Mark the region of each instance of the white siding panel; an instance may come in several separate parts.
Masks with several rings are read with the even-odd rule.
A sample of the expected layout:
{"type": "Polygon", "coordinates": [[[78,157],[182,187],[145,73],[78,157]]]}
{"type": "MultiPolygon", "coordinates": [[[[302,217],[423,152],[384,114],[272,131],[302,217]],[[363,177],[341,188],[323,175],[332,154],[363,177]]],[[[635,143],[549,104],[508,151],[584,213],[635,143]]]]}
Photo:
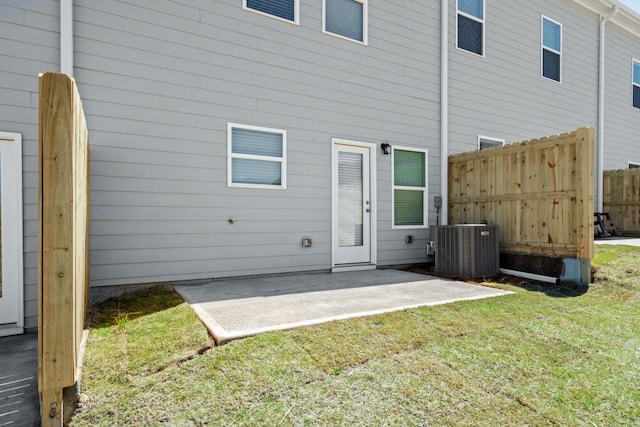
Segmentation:
{"type": "Polygon", "coordinates": [[[640,163],[640,109],[632,107],[632,59],[640,60],[640,38],[633,36],[614,25],[609,25],[606,36],[607,56],[606,67],[605,106],[606,110],[604,132],[605,150],[604,154],[605,158],[604,165],[605,170],[628,168],[628,161],[640,163]]]}
{"type": "Polygon", "coordinates": [[[37,270],[38,164],[37,160],[38,146],[38,73],[59,70],[59,47],[58,24],[59,2],[51,0],[34,0],[10,1],[0,0],[0,83],[0,131],[16,132],[22,134],[23,148],[23,202],[24,264],[25,328],[30,329],[37,328],[37,270]]]}
{"type": "MultiPolygon", "coordinates": [[[[450,147],[452,153],[477,149],[477,135],[499,137],[511,142],[569,131],[581,126],[597,126],[598,22],[596,15],[568,1],[554,3],[537,0],[488,3],[486,27],[486,56],[482,59],[451,47],[450,94],[450,147]],[[540,77],[540,21],[542,14],[563,23],[562,84],[540,77]]],[[[454,26],[452,22],[450,35],[454,41],[454,26]]]]}
{"type": "MultiPolygon", "coordinates": [[[[242,10],[239,2],[194,0],[164,1],[76,1],[76,76],[88,117],[92,147],[92,210],[91,239],[92,283],[96,285],[329,269],[331,257],[331,138],[345,138],[378,144],[385,142],[430,149],[430,156],[438,156],[439,112],[439,13],[438,4],[395,1],[370,4],[369,46],[358,45],[321,33],[321,4],[310,0],[301,0],[301,25],[295,26],[242,10]],[[226,187],[226,123],[233,122],[288,130],[287,164],[288,187],[285,191],[226,187]],[[302,249],[300,241],[304,235],[314,238],[313,248],[302,249]]],[[[390,156],[378,154],[379,215],[389,220],[380,222],[379,263],[399,263],[395,249],[406,233],[390,229],[390,156]]],[[[401,251],[407,262],[420,259],[423,250],[415,245],[401,251]]],[[[430,184],[438,185],[437,161],[430,159],[430,184]]]]}

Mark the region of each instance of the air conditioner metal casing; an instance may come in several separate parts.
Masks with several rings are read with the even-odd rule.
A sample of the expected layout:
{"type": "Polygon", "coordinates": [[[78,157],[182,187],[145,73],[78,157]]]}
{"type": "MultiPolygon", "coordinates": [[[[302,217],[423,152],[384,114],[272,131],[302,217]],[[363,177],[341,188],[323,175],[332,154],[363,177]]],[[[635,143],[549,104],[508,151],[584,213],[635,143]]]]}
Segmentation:
{"type": "Polygon", "coordinates": [[[458,225],[434,226],[432,238],[435,243],[435,272],[449,274],[462,277],[463,279],[490,277],[496,276],[499,272],[499,246],[498,225],[494,224],[489,225],[481,224],[462,224],[458,225]]]}

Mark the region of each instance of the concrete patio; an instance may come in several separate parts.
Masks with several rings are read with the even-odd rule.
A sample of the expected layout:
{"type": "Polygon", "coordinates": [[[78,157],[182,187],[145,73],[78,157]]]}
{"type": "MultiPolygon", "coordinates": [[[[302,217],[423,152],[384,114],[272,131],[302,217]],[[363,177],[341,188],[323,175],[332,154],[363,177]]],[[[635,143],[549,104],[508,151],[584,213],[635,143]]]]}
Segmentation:
{"type": "Polygon", "coordinates": [[[270,276],[266,277],[218,280],[199,285],[179,285],[174,288],[190,305],[206,326],[218,344],[264,332],[318,324],[326,322],[427,306],[507,295],[507,291],[398,270],[385,269],[332,273],[312,273],[270,276]]]}

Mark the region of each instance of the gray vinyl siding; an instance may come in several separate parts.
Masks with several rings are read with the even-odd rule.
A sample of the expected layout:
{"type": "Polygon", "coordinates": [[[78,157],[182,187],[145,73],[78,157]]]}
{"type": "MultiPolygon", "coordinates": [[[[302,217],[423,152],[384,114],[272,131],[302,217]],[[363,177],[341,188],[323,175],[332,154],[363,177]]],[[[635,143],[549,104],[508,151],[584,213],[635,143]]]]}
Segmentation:
{"type": "MultiPolygon", "coordinates": [[[[429,149],[430,190],[435,194],[439,185],[439,5],[397,0],[370,3],[368,47],[322,33],[321,1],[300,0],[300,26],[243,10],[239,1],[179,0],[75,1],[75,73],[91,133],[91,278],[92,286],[329,269],[331,265],[331,138],[339,138],[379,144],[383,142],[429,149]],[[285,129],[288,138],[286,191],[227,187],[227,122],[285,129]],[[304,250],[300,243],[304,235],[313,238],[313,246],[304,250]]],[[[391,157],[377,152],[378,265],[422,261],[428,230],[391,230],[391,157]],[[412,245],[404,244],[404,236],[412,233],[417,241],[412,245]]]]}
{"type": "Polygon", "coordinates": [[[540,0],[531,1],[525,0],[502,2],[486,0],[486,38],[484,59],[455,48],[455,5],[452,5],[450,16],[450,83],[450,152],[455,153],[477,149],[477,135],[506,139],[506,143],[570,131],[580,126],[597,126],[598,66],[598,19],[596,15],[570,1],[555,2],[540,0]],[[562,23],[562,74],[561,83],[541,77],[540,30],[542,15],[562,23]]]}
{"type": "Polygon", "coordinates": [[[0,1],[0,131],[18,133],[22,134],[23,150],[23,177],[24,291],[24,300],[25,328],[32,329],[37,327],[37,267],[38,173],[38,73],[50,71],[59,71],[59,2],[43,0],[0,1]]]}
{"type": "Polygon", "coordinates": [[[640,164],[640,109],[632,107],[632,59],[640,60],[640,38],[632,35],[615,25],[608,24],[606,36],[607,55],[605,73],[605,115],[604,138],[605,142],[604,163],[604,170],[627,168],[629,161],[640,164]]]}

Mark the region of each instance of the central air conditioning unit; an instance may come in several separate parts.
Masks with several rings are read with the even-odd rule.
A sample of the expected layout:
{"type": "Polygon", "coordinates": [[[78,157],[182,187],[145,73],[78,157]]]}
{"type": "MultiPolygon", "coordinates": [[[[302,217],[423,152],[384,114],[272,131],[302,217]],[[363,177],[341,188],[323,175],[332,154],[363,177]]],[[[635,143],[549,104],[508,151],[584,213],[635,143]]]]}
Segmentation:
{"type": "Polygon", "coordinates": [[[435,243],[435,272],[459,276],[465,279],[489,277],[496,276],[499,272],[499,252],[498,225],[472,224],[463,224],[459,225],[444,225],[434,227],[434,233],[432,237],[435,243]]]}

